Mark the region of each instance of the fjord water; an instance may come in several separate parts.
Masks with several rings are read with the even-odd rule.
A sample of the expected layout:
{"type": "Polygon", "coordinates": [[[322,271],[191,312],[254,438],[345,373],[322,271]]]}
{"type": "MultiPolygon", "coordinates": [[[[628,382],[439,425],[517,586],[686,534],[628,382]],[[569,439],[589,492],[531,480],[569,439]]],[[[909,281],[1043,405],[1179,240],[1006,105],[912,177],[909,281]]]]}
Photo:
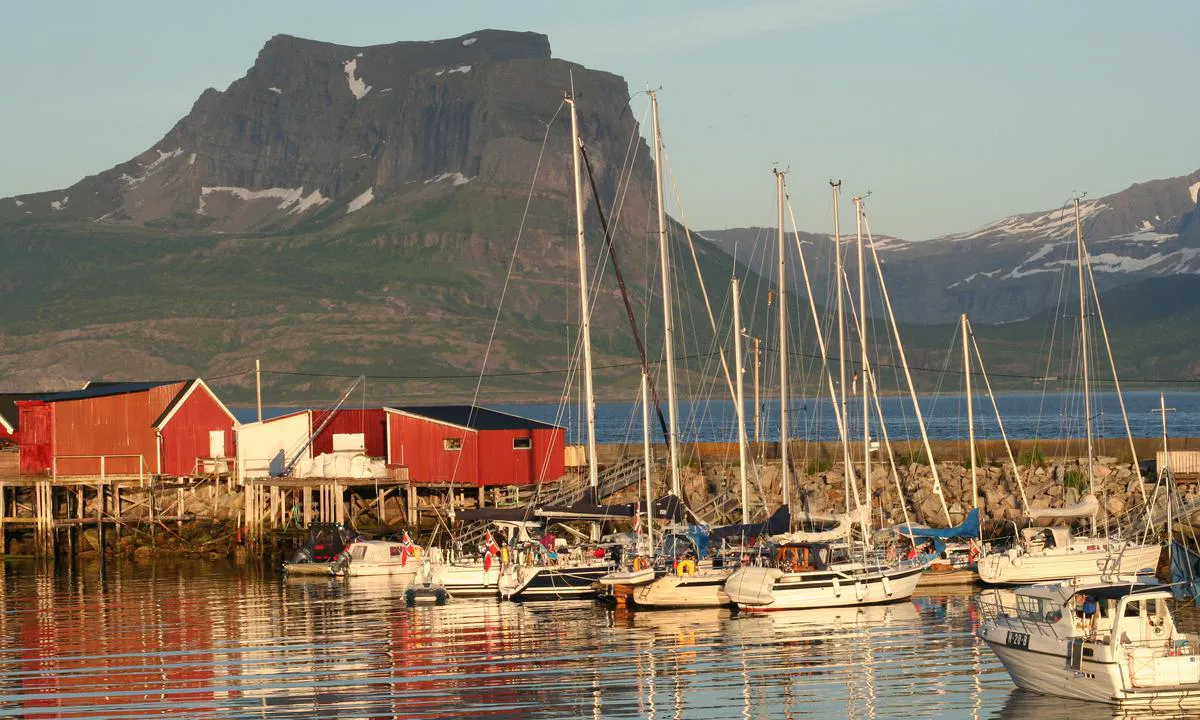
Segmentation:
{"type": "Polygon", "coordinates": [[[1017,692],[990,652],[971,635],[979,620],[971,593],[927,593],[907,602],[867,608],[735,616],[730,610],[616,611],[593,602],[522,604],[485,600],[452,602],[443,607],[405,607],[401,585],[389,578],[285,579],[273,573],[209,562],[159,562],[153,565],[109,564],[102,575],[95,565],[56,573],[10,564],[0,586],[0,716],[29,718],[168,715],[203,718],[417,718],[421,717],[556,718],[734,718],[843,717],[918,718],[1093,717],[1107,710],[1017,692]]]}
{"type": "MultiPolygon", "coordinates": [[[[1077,393],[1031,392],[997,394],[997,404],[1006,432],[1011,439],[1053,439],[1085,436],[1082,395],[1077,393]]],[[[680,402],[682,440],[690,442],[736,442],[736,416],[732,402],[720,399],[720,386],[710,401],[680,402]]],[[[921,410],[931,440],[959,440],[967,437],[966,399],[964,394],[947,393],[920,395],[921,410]]],[[[832,406],[827,398],[793,397],[789,404],[790,434],[795,440],[832,441],[838,438],[832,406]]],[[[641,407],[632,403],[601,403],[597,405],[597,435],[600,443],[641,442],[641,407]]],[[[1128,391],[1123,393],[1133,437],[1160,437],[1159,391],[1128,391]]],[[[1200,392],[1168,391],[1164,395],[1171,412],[1168,417],[1170,435],[1177,437],[1200,437],[1200,392]]],[[[918,425],[910,400],[905,396],[890,396],[880,399],[890,438],[900,440],[920,438],[918,425]]],[[[1095,393],[1093,427],[1096,437],[1123,438],[1125,434],[1118,395],[1112,392],[1095,393]]],[[[569,439],[580,437],[579,407],[529,404],[501,406],[504,410],[543,421],[556,422],[570,428],[569,439]]],[[[989,397],[975,396],[974,411],[977,438],[998,440],[1001,436],[989,397]]],[[[762,399],[760,411],[762,438],[770,442],[778,439],[778,398],[762,399]]],[[[747,424],[753,424],[753,400],[746,401],[747,424]]],[[[856,411],[849,418],[853,432],[862,418],[856,411]]],[[[861,398],[848,398],[857,408],[861,398]]]]}

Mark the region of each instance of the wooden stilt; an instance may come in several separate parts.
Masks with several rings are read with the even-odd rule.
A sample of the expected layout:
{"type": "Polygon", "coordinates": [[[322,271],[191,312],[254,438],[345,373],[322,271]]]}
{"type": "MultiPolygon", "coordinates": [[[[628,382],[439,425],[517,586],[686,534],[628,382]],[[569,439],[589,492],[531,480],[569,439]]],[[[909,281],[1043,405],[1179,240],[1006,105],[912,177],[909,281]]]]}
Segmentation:
{"type": "Polygon", "coordinates": [[[311,487],[305,487],[303,490],[303,523],[306,528],[312,523],[313,511],[313,492],[311,487]]]}

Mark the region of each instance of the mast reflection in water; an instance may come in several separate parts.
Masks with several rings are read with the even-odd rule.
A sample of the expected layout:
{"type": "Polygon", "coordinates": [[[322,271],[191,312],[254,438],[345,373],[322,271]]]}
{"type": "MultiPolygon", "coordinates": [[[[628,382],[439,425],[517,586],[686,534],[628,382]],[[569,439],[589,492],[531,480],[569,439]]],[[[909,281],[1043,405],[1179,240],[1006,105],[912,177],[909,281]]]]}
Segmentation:
{"type": "Polygon", "coordinates": [[[1006,674],[971,634],[977,621],[971,594],[925,596],[900,604],[853,609],[782,612],[765,616],[733,616],[729,610],[617,612],[589,602],[515,604],[488,600],[453,602],[441,607],[405,608],[402,584],[389,578],[285,579],[210,563],[159,563],[153,566],[109,565],[102,579],[95,565],[58,575],[12,564],[0,584],[0,715],[33,718],[105,716],[400,718],[449,717],[499,718],[926,717],[969,718],[1001,717],[1033,708],[1060,710],[1014,690],[1006,674]]]}

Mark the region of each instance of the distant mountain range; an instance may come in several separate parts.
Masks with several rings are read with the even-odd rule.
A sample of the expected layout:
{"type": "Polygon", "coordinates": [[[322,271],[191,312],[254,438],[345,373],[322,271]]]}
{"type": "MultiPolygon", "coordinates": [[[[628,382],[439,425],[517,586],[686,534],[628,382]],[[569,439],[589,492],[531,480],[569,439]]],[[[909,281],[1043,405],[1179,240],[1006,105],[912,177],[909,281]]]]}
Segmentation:
{"type": "MultiPolygon", "coordinates": [[[[1025,319],[1054,307],[1058,303],[1061,273],[1075,267],[1074,214],[1070,203],[1060,208],[1011,216],[971,231],[915,242],[889,237],[877,238],[896,312],[901,321],[923,324],[951,322],[965,311],[976,323],[1002,323],[1025,319]]],[[[1081,202],[1082,224],[1098,286],[1103,291],[1151,278],[1200,274],[1200,215],[1197,210],[1200,176],[1200,170],[1188,176],[1140,183],[1106,197],[1081,202]]],[[[773,230],[758,228],[703,231],[704,235],[754,269],[773,266],[776,260],[773,230]]],[[[832,259],[830,234],[801,234],[811,261],[821,271],[813,274],[821,297],[828,296],[827,280],[832,259]]],[[[853,241],[853,223],[845,222],[850,228],[849,241],[853,241]]],[[[852,256],[848,266],[856,267],[852,256]]]]}
{"type": "MultiPolygon", "coordinates": [[[[76,386],[86,380],[209,377],[235,402],[251,399],[255,358],[267,369],[267,403],[316,402],[336,397],[358,373],[371,376],[365,396],[374,400],[470,400],[487,356],[483,399],[554,399],[574,389],[578,378],[566,372],[575,353],[578,322],[569,124],[560,99],[573,82],[580,103],[582,136],[610,217],[634,313],[653,361],[662,354],[652,168],[622,78],[552,57],[546,35],[486,30],[450,39],[355,48],[280,35],[267,42],[249,71],[225,90],[205,89],[187,115],[142,154],[63,189],[0,199],[0,390],[27,391],[76,386]]],[[[919,242],[877,237],[912,363],[935,367],[942,361],[959,312],[968,311],[995,364],[1019,375],[1039,373],[1042,330],[1058,298],[1058,274],[1070,263],[1071,217],[1067,208],[1009,218],[971,232],[919,242]]],[[[1196,340],[1200,226],[1194,219],[1200,172],[1187,177],[1149,182],[1085,204],[1085,225],[1099,282],[1115,304],[1112,319],[1123,363],[1144,376],[1200,376],[1190,350],[1196,340]]],[[[745,279],[746,326],[771,346],[774,243],[761,228],[695,234],[695,256],[725,336],[729,327],[727,292],[734,270],[745,279]]],[[[601,395],[629,400],[636,392],[636,353],[595,210],[587,211],[593,266],[603,265],[592,316],[601,395]]],[[[681,375],[693,392],[710,392],[719,369],[692,259],[679,225],[672,223],[679,311],[677,353],[688,357],[681,375]]],[[[803,234],[819,304],[828,304],[831,254],[828,236],[803,234]]],[[[798,353],[813,351],[807,309],[795,294],[798,353]]]]}

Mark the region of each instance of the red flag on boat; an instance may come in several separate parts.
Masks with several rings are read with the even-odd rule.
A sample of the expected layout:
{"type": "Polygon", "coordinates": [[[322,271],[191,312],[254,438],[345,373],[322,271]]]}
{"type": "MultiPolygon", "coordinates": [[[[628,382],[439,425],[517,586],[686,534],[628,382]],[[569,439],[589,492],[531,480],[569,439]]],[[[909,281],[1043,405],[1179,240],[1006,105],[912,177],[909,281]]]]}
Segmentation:
{"type": "Polygon", "coordinates": [[[401,565],[405,566],[408,558],[414,554],[414,547],[409,534],[405,531],[402,538],[401,559],[401,565]]]}
{"type": "Polygon", "coordinates": [[[489,571],[494,557],[499,554],[499,548],[489,531],[485,536],[485,551],[483,559],[483,565],[485,573],[489,571]]]}

